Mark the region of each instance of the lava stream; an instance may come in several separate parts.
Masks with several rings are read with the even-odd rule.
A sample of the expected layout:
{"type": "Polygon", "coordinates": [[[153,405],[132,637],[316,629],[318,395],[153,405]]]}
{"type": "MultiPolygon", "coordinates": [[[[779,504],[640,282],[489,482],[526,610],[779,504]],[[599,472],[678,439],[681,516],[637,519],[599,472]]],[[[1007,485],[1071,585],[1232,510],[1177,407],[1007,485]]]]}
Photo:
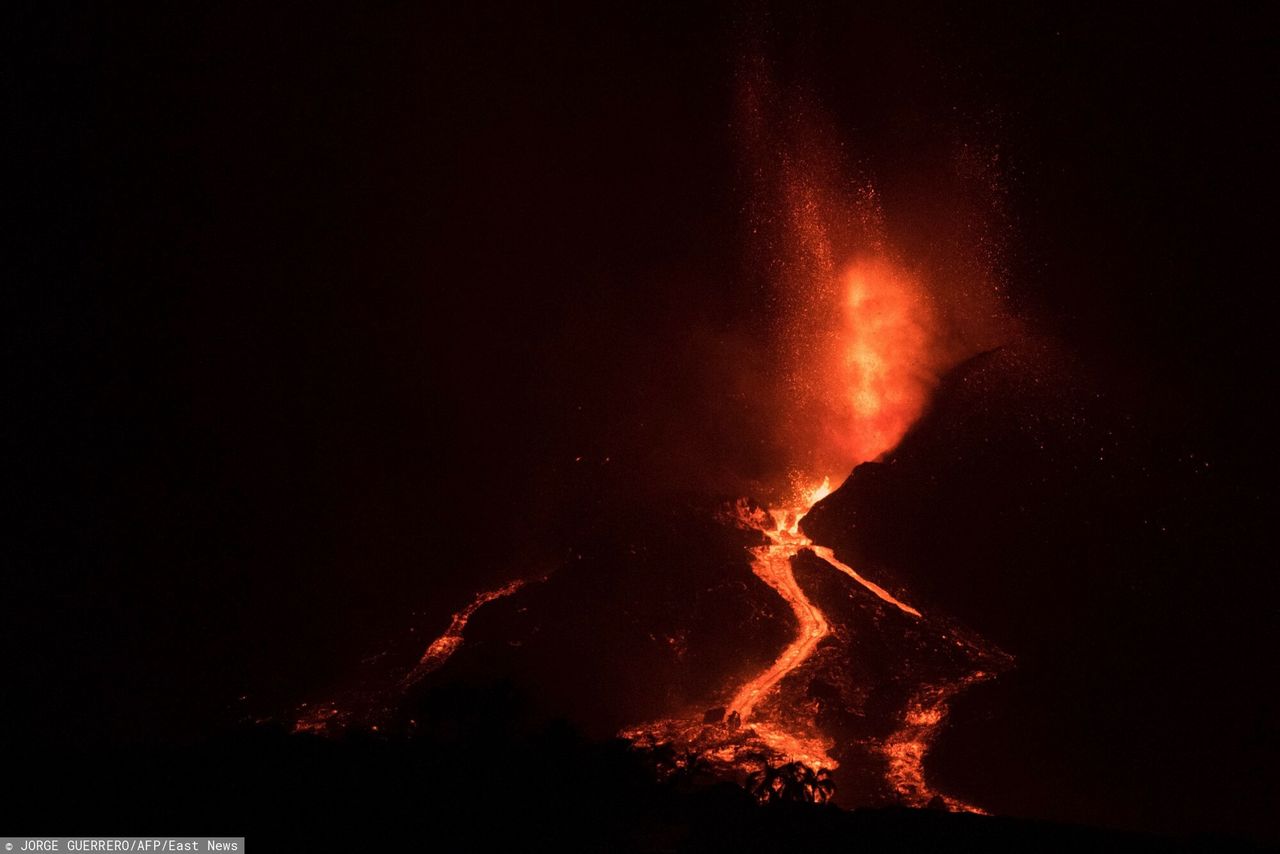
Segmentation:
{"type": "Polygon", "coordinates": [[[916,609],[902,602],[877,585],[863,577],[853,569],[836,558],[832,549],[814,544],[810,544],[808,548],[815,554],[833,567],[849,576],[882,600],[917,618],[921,618],[922,614],[916,609]]]}
{"type": "MultiPolygon", "coordinates": [[[[858,583],[881,601],[920,621],[923,614],[835,557],[833,549],[815,544],[799,530],[799,523],[815,503],[831,492],[827,478],[822,485],[782,512],[751,509],[745,501],[739,503],[737,517],[741,525],[762,532],[769,542],[752,550],[752,570],[789,604],[799,624],[796,637],[770,666],[739,689],[728,707],[729,730],[746,730],[786,761],[800,761],[815,769],[835,769],[839,764],[801,722],[780,708],[771,707],[748,727],[744,726],[760,704],[786,677],[801,667],[832,629],[822,611],[808,598],[795,579],[790,559],[807,550],[858,583]]],[[[933,791],[926,782],[923,761],[946,716],[950,699],[964,688],[995,675],[988,669],[978,669],[960,678],[924,686],[907,703],[900,726],[881,742],[878,750],[885,759],[884,780],[902,803],[922,807],[937,803],[952,811],[983,812],[979,807],[933,791]]],[[[954,638],[955,643],[970,650],[981,661],[996,662],[1001,655],[971,642],[954,638]]]]}
{"type": "Polygon", "coordinates": [[[511,595],[527,584],[525,579],[518,579],[501,587],[478,594],[467,607],[453,615],[451,623],[447,630],[431,644],[423,654],[419,662],[402,680],[402,687],[410,687],[445,663],[462,644],[464,630],[470,618],[479,608],[497,599],[511,595]]]}
{"type": "Polygon", "coordinates": [[[808,493],[800,504],[784,511],[744,513],[741,504],[739,516],[745,524],[762,532],[770,541],[768,545],[753,549],[752,571],[779,594],[791,607],[799,626],[796,638],[765,671],[744,685],[736,694],[728,708],[730,714],[737,714],[739,722],[746,722],[761,699],[808,658],[821,640],[831,632],[824,613],[808,598],[795,580],[791,559],[804,550],[809,550],[834,568],[848,575],[883,601],[917,618],[922,617],[918,610],[902,602],[836,558],[832,549],[815,544],[799,530],[799,522],[815,504],[831,492],[829,477],[824,479],[822,485],[808,493]]]}
{"type": "Polygon", "coordinates": [[[797,553],[794,546],[779,544],[754,549],[753,572],[768,584],[790,605],[800,627],[796,638],[767,670],[741,688],[729,706],[730,713],[736,713],[741,721],[747,721],[755,706],[773,687],[807,659],[819,642],[830,633],[830,628],[823,613],[804,594],[795,580],[790,558],[797,553]]]}
{"type": "Polygon", "coordinates": [[[991,678],[994,674],[981,670],[976,670],[964,678],[939,685],[927,686],[910,699],[901,727],[884,742],[882,751],[888,763],[886,779],[905,804],[916,807],[927,807],[939,800],[948,810],[985,814],[985,810],[973,804],[933,791],[927,784],[923,769],[923,760],[937,735],[940,725],[947,715],[951,698],[970,685],[991,678]]]}
{"type": "MultiPolygon", "coordinates": [[[[546,574],[540,577],[516,579],[500,587],[480,592],[461,610],[453,614],[446,630],[429,645],[412,668],[388,687],[377,672],[364,674],[365,684],[350,685],[340,691],[338,697],[318,704],[303,703],[298,708],[293,727],[294,732],[320,735],[335,734],[354,726],[360,726],[376,732],[386,722],[398,698],[428,675],[446,663],[463,644],[465,630],[469,621],[480,608],[494,601],[514,594],[532,581],[544,581],[546,574]],[[371,678],[377,685],[368,685],[371,678]]],[[[387,651],[365,660],[367,664],[387,657],[387,651]]]]}

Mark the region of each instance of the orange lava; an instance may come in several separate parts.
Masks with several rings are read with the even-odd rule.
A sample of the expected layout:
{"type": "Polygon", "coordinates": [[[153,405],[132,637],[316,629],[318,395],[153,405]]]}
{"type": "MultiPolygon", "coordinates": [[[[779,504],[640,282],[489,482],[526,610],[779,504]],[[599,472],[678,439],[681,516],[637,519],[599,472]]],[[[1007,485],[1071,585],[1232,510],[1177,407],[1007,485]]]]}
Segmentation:
{"type": "Polygon", "coordinates": [[[797,531],[799,521],[817,499],[785,511],[745,516],[743,522],[765,534],[770,543],[752,550],[752,571],[791,606],[799,627],[795,640],[787,646],[769,668],[747,683],[738,691],[728,708],[731,713],[737,713],[742,722],[746,722],[761,699],[779,682],[804,662],[830,630],[824,615],[805,595],[795,580],[790,559],[810,544],[808,539],[797,531]],[[773,524],[762,524],[767,517],[773,524]]]}
{"type": "Polygon", "coordinates": [[[925,807],[939,803],[952,811],[986,814],[980,807],[936,792],[929,787],[924,774],[923,761],[946,716],[950,699],[969,685],[991,678],[993,674],[979,670],[958,681],[925,687],[910,699],[901,727],[886,739],[881,749],[888,763],[887,780],[902,802],[908,806],[925,807]]]}
{"type": "Polygon", "coordinates": [[[752,571],[774,590],[792,609],[799,627],[795,640],[787,646],[770,667],[741,687],[728,707],[730,713],[737,713],[741,722],[747,722],[757,705],[778,683],[802,664],[830,631],[825,615],[806,595],[795,580],[790,560],[804,549],[810,550],[830,565],[851,577],[882,600],[917,618],[921,616],[919,611],[902,602],[837,559],[831,549],[816,545],[799,530],[799,523],[815,503],[831,493],[830,478],[824,478],[820,486],[803,494],[793,506],[781,511],[746,513],[740,511],[739,517],[746,526],[760,531],[770,540],[767,545],[753,549],[752,571]]]}
{"type": "Polygon", "coordinates": [[[414,685],[424,677],[444,664],[463,643],[463,633],[470,618],[479,608],[497,599],[511,595],[523,587],[527,581],[518,579],[498,588],[479,593],[467,607],[453,615],[451,623],[446,631],[429,645],[418,663],[402,680],[402,687],[408,687],[414,685]]]}
{"type": "Polygon", "coordinates": [[[899,600],[878,585],[868,580],[858,573],[851,567],[836,558],[832,549],[826,547],[810,544],[811,550],[830,565],[849,576],[883,601],[893,605],[905,613],[918,618],[922,617],[921,613],[913,607],[899,600]]]}
{"type": "MultiPolygon", "coordinates": [[[[768,542],[751,550],[753,572],[788,603],[797,621],[797,635],[768,667],[739,687],[726,707],[724,720],[710,723],[678,718],[633,727],[619,734],[645,749],[672,744],[715,765],[741,773],[759,773],[764,764],[775,768],[799,762],[816,771],[837,769],[840,763],[830,754],[833,746],[804,715],[789,706],[797,695],[780,696],[780,685],[798,671],[832,631],[826,616],[796,582],[791,559],[806,549],[836,570],[848,576],[880,600],[915,619],[923,620],[922,613],[836,558],[831,548],[814,544],[798,527],[813,505],[831,492],[829,478],[817,488],[804,493],[784,510],[761,510],[740,499],[734,516],[743,527],[762,532],[768,542]]],[[[983,812],[978,806],[936,792],[926,783],[924,758],[945,721],[950,699],[965,687],[995,676],[990,670],[978,669],[959,679],[925,685],[908,700],[898,727],[875,748],[885,761],[884,780],[897,803],[919,807],[940,806],[953,811],[983,812]]],[[[1003,655],[943,629],[943,635],[977,661],[996,661],[1003,655]]]]}

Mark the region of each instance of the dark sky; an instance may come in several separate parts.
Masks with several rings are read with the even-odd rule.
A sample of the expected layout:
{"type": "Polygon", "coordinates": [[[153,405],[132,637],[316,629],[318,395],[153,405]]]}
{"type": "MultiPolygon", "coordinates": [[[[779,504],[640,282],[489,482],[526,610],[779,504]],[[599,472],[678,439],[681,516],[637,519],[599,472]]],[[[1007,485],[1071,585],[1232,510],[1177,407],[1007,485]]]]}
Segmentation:
{"type": "MultiPolygon", "coordinates": [[[[416,609],[441,620],[475,589],[560,556],[570,538],[583,467],[617,466],[642,489],[694,489],[708,447],[749,458],[731,418],[719,417],[702,355],[713,336],[762,322],[761,278],[749,259],[733,98],[742,56],[763,50],[783,84],[803,87],[825,106],[882,188],[888,217],[908,222],[935,139],[966,137],[1001,154],[1008,223],[1006,287],[1014,310],[1071,352],[1162,437],[1220,460],[1238,479],[1235,537],[1259,542],[1273,480],[1266,412],[1274,308],[1267,125],[1273,75],[1261,6],[1187,13],[1015,4],[972,10],[938,4],[780,4],[775,8],[704,5],[384,4],[188,5],[142,14],[103,4],[27,13],[8,105],[24,196],[11,226],[6,347],[11,543],[3,608],[13,637],[6,704],[18,738],[189,739],[228,719],[242,693],[265,706],[293,700],[342,673],[416,609]]],[[[1252,591],[1268,589],[1270,571],[1255,564],[1204,568],[1252,591]]]]}

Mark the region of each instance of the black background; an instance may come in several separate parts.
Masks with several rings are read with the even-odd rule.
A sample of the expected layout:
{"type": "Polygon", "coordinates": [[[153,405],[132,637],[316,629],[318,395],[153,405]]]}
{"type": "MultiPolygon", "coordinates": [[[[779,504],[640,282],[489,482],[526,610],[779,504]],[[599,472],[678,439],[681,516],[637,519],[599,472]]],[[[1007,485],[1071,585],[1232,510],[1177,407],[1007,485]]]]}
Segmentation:
{"type": "MultiPolygon", "coordinates": [[[[771,10],[692,4],[541,8],[527,4],[254,7],[191,4],[142,14],[107,5],[23,15],[8,107],[22,193],[11,223],[5,368],[12,386],[5,421],[11,511],[3,614],[12,636],[4,704],[17,740],[117,742],[192,740],[240,714],[292,702],[343,673],[416,610],[439,623],[476,589],[558,559],[568,541],[583,466],[634,470],[638,489],[694,489],[704,471],[680,463],[732,441],[732,426],[707,418],[699,338],[759,320],[763,302],[750,270],[732,105],[742,52],[764,45],[781,80],[810,88],[878,177],[892,221],[895,188],[933,134],[973,133],[1000,151],[1010,221],[1006,287],[1014,310],[1069,351],[1156,436],[1219,467],[1232,507],[1204,539],[1229,538],[1249,560],[1203,567],[1256,623],[1274,617],[1272,569],[1263,560],[1273,469],[1268,419],[1274,298],[1271,244],[1269,22],[1251,6],[1174,14],[1167,10],[893,4],[849,10],[790,3],[771,10]]],[[[1273,649],[1240,648],[1262,686],[1274,677],[1273,649]]],[[[1213,704],[1191,686],[1185,702],[1213,704]]]]}

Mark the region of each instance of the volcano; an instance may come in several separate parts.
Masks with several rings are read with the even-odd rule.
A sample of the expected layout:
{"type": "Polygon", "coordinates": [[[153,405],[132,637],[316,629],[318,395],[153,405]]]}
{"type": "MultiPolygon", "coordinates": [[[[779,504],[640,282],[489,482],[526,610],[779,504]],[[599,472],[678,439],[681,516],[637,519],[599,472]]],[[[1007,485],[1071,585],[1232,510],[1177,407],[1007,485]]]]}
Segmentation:
{"type": "Polygon", "coordinates": [[[1275,440],[1268,418],[1273,377],[1269,85],[1275,65],[1263,9],[1160,10],[1047,3],[992,6],[754,1],[687,4],[307,4],[173,4],[155,13],[51,3],[23,14],[12,99],[18,167],[36,191],[18,207],[7,346],[12,544],[6,556],[3,767],[25,782],[0,811],[22,833],[123,833],[274,832],[281,848],[438,846],[548,850],[1217,850],[1277,839],[1275,440]]]}
{"type": "MultiPolygon", "coordinates": [[[[1051,408],[1033,391],[1055,374],[1052,353],[1033,343],[1020,342],[965,362],[945,378],[926,417],[885,460],[861,465],[835,491],[823,483],[791,509],[770,512],[750,500],[701,503],[692,498],[657,504],[639,501],[626,474],[597,480],[590,525],[566,561],[536,579],[520,580],[477,596],[423,652],[408,645],[379,657],[378,676],[359,690],[303,714],[298,730],[324,732],[354,726],[407,735],[433,732],[440,726],[438,698],[461,685],[512,684],[545,718],[564,717],[595,738],[617,735],[656,759],[658,775],[700,774],[745,785],[779,765],[797,764],[830,777],[838,804],[846,806],[911,806],[982,812],[980,804],[935,786],[926,772],[932,744],[947,728],[951,702],[973,687],[1014,669],[1017,658],[950,614],[963,613],[977,625],[1006,626],[983,609],[970,609],[939,585],[920,581],[927,565],[917,552],[893,552],[892,544],[926,542],[936,525],[905,529],[906,506],[921,507],[962,487],[946,460],[982,459],[993,436],[1053,451],[1040,485],[1060,491],[1079,460],[1079,437],[1062,428],[1073,420],[1040,415],[1064,409],[1060,384],[1051,408]],[[877,503],[887,483],[901,491],[877,503]],[[974,414],[1000,412],[994,424],[974,414]]],[[[957,550],[946,564],[956,573],[972,572],[976,556],[957,550]]],[[[993,519],[1004,509],[1008,490],[991,497],[993,519]]],[[[983,477],[1011,476],[1002,457],[983,477]]],[[[1021,650],[1024,637],[1010,633],[1000,642],[1021,650]]],[[[1014,471],[1026,464],[1014,454],[1014,471]]]]}
{"type": "MultiPolygon", "coordinates": [[[[502,685],[520,700],[525,725],[564,719],[593,739],[619,737],[648,762],[656,779],[734,782],[768,802],[778,794],[762,784],[781,768],[804,768],[828,783],[799,787],[801,799],[856,808],[901,806],[1073,819],[1102,811],[1161,784],[1092,763],[1133,747],[1131,736],[1163,715],[1178,682],[1156,689],[1150,680],[1197,664],[1170,656],[1142,602],[1181,558],[1146,512],[1181,477],[1199,477],[1197,470],[1161,471],[1157,459],[1136,452],[1124,409],[1089,392],[1076,366],[1049,341],[1027,337],[967,360],[945,375],[922,418],[884,458],[857,466],[836,489],[822,485],[782,512],[745,499],[654,501],[634,490],[633,473],[606,467],[593,479],[590,521],[564,562],[542,575],[482,594],[424,651],[409,644],[379,663],[381,676],[330,705],[344,726],[432,739],[457,730],[456,697],[502,685]],[[1091,639],[1119,620],[1132,626],[1116,652],[1102,654],[1091,639]],[[1102,678],[1115,705],[1081,709],[1080,697],[1102,678]],[[1061,783],[1088,774],[1115,776],[1112,785],[1073,790],[1061,783]],[[1060,728],[1084,712],[1097,729],[1060,728]],[[1043,789],[1046,766],[1060,782],[1043,789]],[[1107,557],[1081,563],[1082,552],[1107,557]]],[[[300,728],[333,732],[305,717],[300,728]]]]}

